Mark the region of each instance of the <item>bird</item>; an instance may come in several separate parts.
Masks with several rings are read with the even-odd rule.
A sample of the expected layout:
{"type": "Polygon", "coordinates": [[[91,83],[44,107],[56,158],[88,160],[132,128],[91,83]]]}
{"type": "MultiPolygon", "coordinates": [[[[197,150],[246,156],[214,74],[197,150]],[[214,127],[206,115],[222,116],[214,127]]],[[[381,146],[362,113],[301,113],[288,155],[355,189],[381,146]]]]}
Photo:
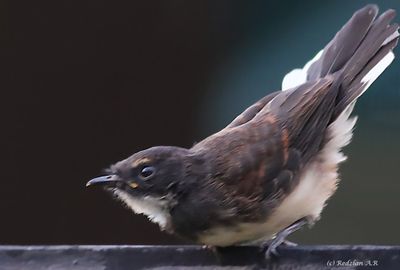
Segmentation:
{"type": "Polygon", "coordinates": [[[278,254],[277,248],[286,241],[287,236],[305,226],[310,227],[317,222],[327,201],[336,192],[339,181],[339,166],[346,158],[341,149],[350,143],[357,118],[351,115],[356,101],[394,60],[393,50],[399,40],[398,25],[392,22],[395,16],[395,10],[387,10],[378,17],[379,9],[375,4],[369,4],[355,12],[348,21],[325,47],[302,68],[295,69],[284,76],[281,89],[265,96],[249,107],[223,129],[188,148],[173,146],[156,146],[138,152],[110,167],[106,174],[92,179],[86,185],[103,187],[137,214],[144,214],[162,230],[192,242],[214,247],[222,247],[245,244],[264,244],[267,258],[278,254]]]}

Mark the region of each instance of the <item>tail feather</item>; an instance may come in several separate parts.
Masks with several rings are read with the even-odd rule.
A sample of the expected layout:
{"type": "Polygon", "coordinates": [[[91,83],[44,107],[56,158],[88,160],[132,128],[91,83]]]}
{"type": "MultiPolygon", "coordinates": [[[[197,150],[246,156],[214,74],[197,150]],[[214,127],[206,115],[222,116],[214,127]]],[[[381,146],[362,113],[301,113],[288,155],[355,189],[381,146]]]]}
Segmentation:
{"type": "Polygon", "coordinates": [[[323,50],[323,54],[319,60],[312,64],[307,72],[307,80],[315,80],[325,76],[330,73],[334,73],[342,68],[356,52],[364,38],[367,34],[375,19],[378,12],[378,7],[375,5],[367,5],[367,6],[354,13],[352,17],[326,46],[323,50]]]}
{"type": "MultiPolygon", "coordinates": [[[[379,50],[383,49],[385,46],[389,48],[389,51],[385,50],[387,54],[396,45],[390,42],[393,40],[388,41],[388,38],[394,35],[396,42],[398,37],[398,24],[390,25],[388,23],[388,19],[393,17],[395,11],[389,10],[383,14],[375,21],[370,30],[366,36],[353,56],[349,59],[344,68],[344,72],[346,77],[342,84],[344,88],[350,86],[353,81],[360,72],[365,71],[368,66],[367,64],[375,57],[379,50]],[[387,46],[392,45],[394,46],[387,46]]],[[[356,79],[355,83],[360,83],[356,79]]]]}
{"type": "Polygon", "coordinates": [[[377,18],[378,8],[374,5],[368,5],[355,13],[323,50],[319,53],[301,69],[294,70],[285,76],[282,85],[282,90],[288,90],[278,96],[270,102],[271,109],[275,105],[281,111],[290,113],[296,119],[289,128],[296,148],[301,150],[304,158],[314,156],[316,149],[321,152],[322,157],[328,164],[335,165],[342,161],[346,158],[339,150],[350,142],[353,129],[357,119],[349,117],[356,101],[377,78],[390,64],[394,58],[393,49],[397,44],[399,38],[398,25],[390,23],[395,16],[395,11],[389,9],[377,18]],[[324,80],[332,80],[329,88],[321,87],[314,91],[314,98],[320,94],[325,97],[317,104],[300,97],[305,94],[304,89],[324,80]],[[298,100],[296,107],[299,112],[292,109],[288,111],[292,106],[293,100],[298,100]],[[278,98],[285,100],[285,105],[279,106],[282,102],[278,98]],[[326,127],[327,133],[322,132],[326,127]],[[301,109],[306,108],[306,113],[301,109]]]}
{"type": "Polygon", "coordinates": [[[340,114],[344,110],[354,101],[364,93],[369,87],[383,72],[391,63],[395,57],[393,52],[391,51],[395,46],[397,42],[397,38],[382,48],[368,63],[362,71],[357,75],[349,87],[348,85],[346,91],[342,91],[342,96],[338,102],[335,109],[334,118],[340,114]]]}
{"type": "Polygon", "coordinates": [[[286,75],[283,81],[282,88],[284,89],[295,87],[308,81],[314,81],[334,73],[341,73],[340,80],[340,89],[338,93],[337,102],[332,120],[336,119],[341,113],[361,95],[362,95],[374,81],[390,64],[394,58],[393,49],[397,44],[399,37],[398,30],[400,26],[391,23],[396,14],[394,10],[388,10],[378,17],[378,7],[375,5],[368,5],[354,13],[352,17],[342,28],[321,52],[305,65],[303,69],[297,69],[286,75]]]}

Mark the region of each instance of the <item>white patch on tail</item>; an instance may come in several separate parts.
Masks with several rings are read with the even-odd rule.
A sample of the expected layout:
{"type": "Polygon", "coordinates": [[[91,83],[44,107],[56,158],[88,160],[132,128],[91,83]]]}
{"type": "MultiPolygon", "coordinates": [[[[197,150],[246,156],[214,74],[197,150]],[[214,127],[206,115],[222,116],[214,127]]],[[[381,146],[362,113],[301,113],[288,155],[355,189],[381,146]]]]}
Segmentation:
{"type": "Polygon", "coordinates": [[[377,63],[362,79],[361,82],[366,84],[366,85],[363,91],[360,95],[365,92],[368,88],[383,72],[391,63],[394,59],[395,58],[394,53],[391,51],[377,63]]]}
{"type": "Polygon", "coordinates": [[[287,90],[293,88],[302,84],[306,82],[307,80],[307,73],[310,66],[320,58],[323,52],[323,50],[321,50],[315,55],[313,59],[306,63],[304,67],[301,69],[295,69],[286,74],[282,82],[282,91],[287,90]]]}
{"type": "MultiPolygon", "coordinates": [[[[298,86],[306,82],[307,82],[307,73],[309,69],[312,64],[319,60],[323,53],[323,50],[321,50],[308,62],[307,62],[303,68],[294,69],[284,76],[282,83],[282,91],[290,89],[298,86]]],[[[368,88],[382,73],[390,64],[394,60],[394,55],[392,51],[391,51],[383,58],[366,74],[362,80],[362,83],[366,83],[366,86],[363,91],[360,95],[368,89],[368,88]]],[[[396,38],[400,35],[398,31],[396,31],[386,38],[382,44],[382,46],[387,44],[396,38]]]]}
{"type": "Polygon", "coordinates": [[[395,31],[395,32],[390,35],[390,36],[386,38],[382,45],[383,46],[385,45],[396,38],[400,35],[398,31],[395,31]]]}

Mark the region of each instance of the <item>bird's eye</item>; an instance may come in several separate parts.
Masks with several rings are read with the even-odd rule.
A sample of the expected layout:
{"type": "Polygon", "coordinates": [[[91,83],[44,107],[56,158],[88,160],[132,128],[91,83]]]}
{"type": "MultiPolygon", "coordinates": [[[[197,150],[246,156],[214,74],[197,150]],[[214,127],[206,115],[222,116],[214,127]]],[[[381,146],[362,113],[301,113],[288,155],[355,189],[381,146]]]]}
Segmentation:
{"type": "Polygon", "coordinates": [[[151,166],[147,166],[143,167],[140,173],[140,177],[143,179],[147,179],[151,177],[155,172],[155,168],[151,166]]]}

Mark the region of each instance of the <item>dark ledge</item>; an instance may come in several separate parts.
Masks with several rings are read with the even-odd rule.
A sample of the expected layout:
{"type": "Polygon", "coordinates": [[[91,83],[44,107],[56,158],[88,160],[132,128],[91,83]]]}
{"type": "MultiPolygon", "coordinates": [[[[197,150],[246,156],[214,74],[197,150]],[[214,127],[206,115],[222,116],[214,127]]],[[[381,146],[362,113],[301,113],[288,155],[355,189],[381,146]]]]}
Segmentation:
{"type": "Polygon", "coordinates": [[[38,269],[55,269],[59,270],[66,269],[105,270],[116,269],[121,270],[130,269],[199,269],[203,270],[210,269],[216,270],[229,269],[235,270],[254,269],[371,269],[400,269],[400,246],[303,246],[278,248],[281,257],[269,261],[265,260],[258,247],[234,247],[226,248],[216,253],[200,246],[0,246],[0,269],[8,270],[27,269],[31,270],[38,269]]]}

